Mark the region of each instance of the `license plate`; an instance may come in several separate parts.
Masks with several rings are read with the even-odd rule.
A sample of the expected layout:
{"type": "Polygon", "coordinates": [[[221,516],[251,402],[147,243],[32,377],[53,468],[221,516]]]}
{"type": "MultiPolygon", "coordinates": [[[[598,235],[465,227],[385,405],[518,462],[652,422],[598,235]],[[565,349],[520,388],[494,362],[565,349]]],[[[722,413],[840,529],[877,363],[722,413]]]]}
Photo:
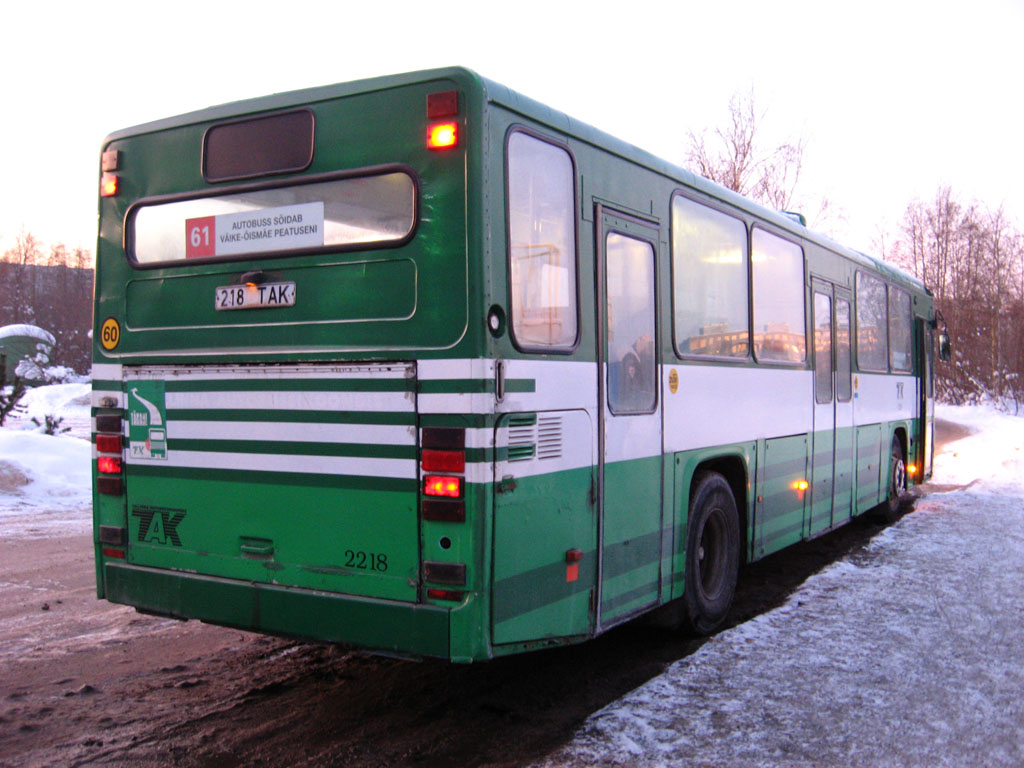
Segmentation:
{"type": "Polygon", "coordinates": [[[295,305],[296,287],[295,282],[280,282],[255,285],[240,285],[217,287],[215,291],[215,310],[223,310],[291,306],[295,305]]]}

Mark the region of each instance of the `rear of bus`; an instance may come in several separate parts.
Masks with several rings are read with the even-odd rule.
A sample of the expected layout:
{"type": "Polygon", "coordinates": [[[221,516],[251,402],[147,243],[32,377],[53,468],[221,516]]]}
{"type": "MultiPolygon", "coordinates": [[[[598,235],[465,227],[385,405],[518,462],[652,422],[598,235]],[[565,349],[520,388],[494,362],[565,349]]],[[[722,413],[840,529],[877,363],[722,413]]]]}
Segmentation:
{"type": "Polygon", "coordinates": [[[483,575],[474,553],[483,552],[472,492],[466,490],[466,419],[431,406],[423,393],[474,391],[472,372],[450,361],[476,359],[477,323],[470,323],[468,255],[480,237],[472,170],[480,165],[472,115],[482,113],[482,86],[470,72],[447,70],[316,89],[232,104],[115,133],[103,145],[96,291],[93,380],[95,537],[99,596],[149,612],[267,632],[351,643],[380,651],[468,660],[486,654],[481,636],[452,633],[450,625],[483,626],[474,597],[483,575]]]}

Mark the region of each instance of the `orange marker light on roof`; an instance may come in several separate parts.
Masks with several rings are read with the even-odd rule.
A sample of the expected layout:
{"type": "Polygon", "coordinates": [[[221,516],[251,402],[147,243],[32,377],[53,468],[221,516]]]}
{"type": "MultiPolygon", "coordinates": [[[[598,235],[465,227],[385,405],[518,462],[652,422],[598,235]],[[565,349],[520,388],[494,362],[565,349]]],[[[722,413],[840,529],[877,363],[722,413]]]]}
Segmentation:
{"type": "Polygon", "coordinates": [[[111,197],[116,195],[118,191],[118,177],[113,174],[104,173],[101,178],[101,188],[100,193],[101,197],[111,197]]]}
{"type": "Polygon", "coordinates": [[[454,122],[449,122],[430,126],[428,130],[427,143],[428,148],[436,150],[452,148],[458,145],[458,125],[454,122]]]}

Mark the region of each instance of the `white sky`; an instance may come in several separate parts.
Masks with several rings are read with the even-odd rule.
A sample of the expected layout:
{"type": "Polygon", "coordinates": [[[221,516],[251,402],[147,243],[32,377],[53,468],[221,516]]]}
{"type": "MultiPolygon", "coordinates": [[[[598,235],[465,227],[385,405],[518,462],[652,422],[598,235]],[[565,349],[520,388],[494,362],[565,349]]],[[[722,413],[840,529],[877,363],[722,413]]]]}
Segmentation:
{"type": "Polygon", "coordinates": [[[45,241],[94,249],[100,143],[113,130],[203,107],[279,91],[458,63],[676,163],[683,161],[687,133],[723,124],[730,95],[753,89],[769,139],[808,138],[802,192],[809,197],[828,196],[847,219],[834,224],[834,237],[868,250],[880,232],[893,230],[911,198],[931,199],[939,185],[950,185],[961,198],[1004,207],[1014,222],[1024,224],[1020,78],[1024,71],[1024,1],[1007,0],[909,2],[870,0],[853,5],[822,2],[691,2],[566,3],[513,0],[507,3],[460,2],[218,2],[130,3],[81,1],[73,5],[24,2],[5,8],[0,44],[0,125],[4,162],[0,198],[0,248],[7,249],[23,228],[45,241]]]}

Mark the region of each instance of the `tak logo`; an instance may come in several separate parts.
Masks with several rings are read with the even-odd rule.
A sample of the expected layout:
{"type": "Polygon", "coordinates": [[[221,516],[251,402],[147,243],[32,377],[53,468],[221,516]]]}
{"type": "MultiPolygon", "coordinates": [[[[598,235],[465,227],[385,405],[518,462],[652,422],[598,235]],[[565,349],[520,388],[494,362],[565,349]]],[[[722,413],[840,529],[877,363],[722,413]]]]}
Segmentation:
{"type": "Polygon", "coordinates": [[[161,544],[165,545],[169,543],[176,547],[181,547],[182,543],[178,534],[177,529],[187,514],[184,510],[142,506],[132,506],[132,516],[140,519],[137,539],[141,542],[161,544]]]}
{"type": "Polygon", "coordinates": [[[896,386],[897,390],[897,398],[901,400],[904,398],[904,382],[897,382],[896,386]]]}

